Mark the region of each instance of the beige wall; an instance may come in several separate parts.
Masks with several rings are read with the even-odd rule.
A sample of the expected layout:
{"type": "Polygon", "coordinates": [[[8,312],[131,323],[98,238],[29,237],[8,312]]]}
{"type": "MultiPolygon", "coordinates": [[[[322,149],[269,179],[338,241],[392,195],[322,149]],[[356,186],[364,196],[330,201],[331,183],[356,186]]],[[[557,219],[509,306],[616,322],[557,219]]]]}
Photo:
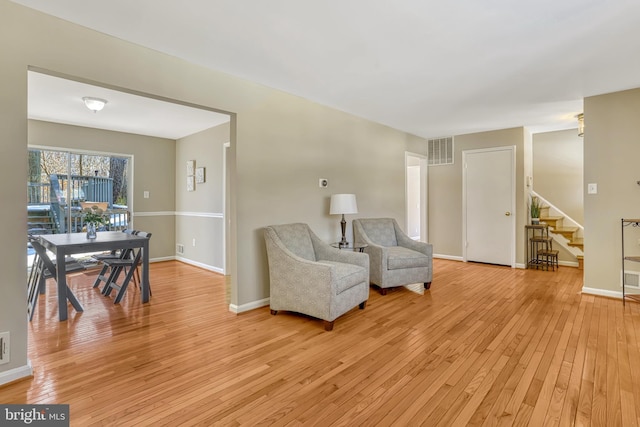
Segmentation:
{"type": "Polygon", "coordinates": [[[584,161],[583,138],[577,135],[577,128],[559,131],[533,134],[533,188],[539,194],[579,223],[584,224],[583,193],[583,165],[584,161]]]}
{"type": "Polygon", "coordinates": [[[226,123],[178,140],[176,147],[176,243],[184,245],[184,254],[175,254],[183,261],[190,262],[205,268],[220,272],[224,271],[223,260],[223,229],[224,225],[223,210],[223,156],[224,144],[230,142],[230,123],[226,123]],[[196,160],[196,167],[206,167],[206,182],[195,186],[195,191],[191,192],[186,190],[186,164],[187,160],[196,160]],[[195,238],[197,246],[192,246],[195,238]]]}
{"type": "MultiPolygon", "coordinates": [[[[325,240],[335,240],[339,234],[338,217],[328,215],[328,197],[335,192],[357,193],[360,216],[394,216],[404,225],[404,150],[425,154],[426,146],[423,139],[222,73],[209,70],[186,62],[28,9],[6,0],[0,0],[0,94],[0,181],[4,198],[13,202],[0,205],[0,217],[12,226],[5,229],[0,268],[4,272],[0,278],[0,328],[12,333],[12,363],[0,367],[0,374],[27,364],[27,325],[25,311],[25,252],[14,249],[23,247],[27,228],[25,215],[26,193],[22,184],[27,181],[27,70],[29,66],[89,81],[234,113],[231,124],[230,231],[232,304],[241,308],[268,297],[267,265],[262,232],[264,225],[296,221],[305,221],[325,240]],[[329,178],[329,189],[318,188],[318,178],[329,178]]],[[[175,172],[159,171],[136,180],[136,189],[151,189],[152,199],[135,200],[135,209],[145,212],[166,208],[152,205],[157,180],[169,176],[172,182],[163,186],[173,189],[175,172]]],[[[148,216],[137,227],[154,227],[164,220],[161,216],[148,216]]],[[[142,161],[151,167],[155,153],[148,153],[142,161]]],[[[174,210],[175,193],[168,197],[167,210],[174,210]]]]}
{"type": "Polygon", "coordinates": [[[175,148],[176,144],[174,140],[60,124],[34,120],[28,120],[28,141],[30,145],[70,149],[89,150],[107,153],[129,155],[133,156],[134,168],[133,179],[131,183],[133,190],[133,201],[132,206],[134,214],[132,228],[153,233],[150,248],[151,259],[174,256],[174,248],[175,174],[175,148]],[[145,190],[150,192],[150,199],[142,198],[145,190]]]}
{"type": "Polygon", "coordinates": [[[462,174],[462,151],[466,150],[505,146],[516,146],[516,264],[524,264],[524,225],[527,219],[526,202],[526,195],[524,187],[525,153],[531,151],[524,148],[530,144],[529,134],[522,127],[503,130],[454,136],[454,150],[455,160],[453,165],[433,166],[429,168],[428,186],[429,208],[429,239],[434,247],[434,253],[443,256],[457,258],[462,258],[463,254],[462,241],[463,243],[462,228],[463,215],[462,206],[462,193],[463,189],[462,174]]]}
{"type": "MultiPolygon", "coordinates": [[[[640,157],[640,144],[638,138],[637,125],[640,114],[640,88],[639,89],[586,98],[584,102],[585,124],[584,149],[584,218],[585,236],[584,287],[593,289],[613,295],[620,293],[621,257],[621,218],[640,218],[640,187],[637,183],[640,179],[640,169],[637,164],[640,157]],[[586,194],[587,183],[596,183],[598,187],[598,194],[586,194]]],[[[639,255],[640,229],[630,227],[625,236],[627,254],[639,255]]],[[[627,267],[640,272],[640,265],[632,263],[627,267]]]]}

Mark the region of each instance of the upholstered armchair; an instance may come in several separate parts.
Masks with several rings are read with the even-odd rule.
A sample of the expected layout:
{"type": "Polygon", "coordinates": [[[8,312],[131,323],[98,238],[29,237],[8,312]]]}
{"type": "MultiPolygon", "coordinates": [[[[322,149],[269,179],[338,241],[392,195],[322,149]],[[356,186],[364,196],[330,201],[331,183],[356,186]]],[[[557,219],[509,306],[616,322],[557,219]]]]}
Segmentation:
{"type": "Polygon", "coordinates": [[[363,219],[353,219],[353,231],[355,244],[368,244],[364,250],[370,257],[370,279],[372,283],[380,287],[382,296],[386,294],[388,288],[417,283],[424,283],[424,288],[429,290],[432,279],[432,244],[415,241],[407,236],[400,228],[394,218],[377,218],[363,219]]]}
{"type": "Polygon", "coordinates": [[[282,310],[301,313],[324,320],[325,331],[332,330],[335,319],[358,305],[360,309],[364,309],[369,295],[369,259],[368,254],[336,249],[319,239],[306,224],[295,224],[275,225],[266,227],[264,231],[268,258],[270,285],[270,308],[273,315],[282,310]]]}

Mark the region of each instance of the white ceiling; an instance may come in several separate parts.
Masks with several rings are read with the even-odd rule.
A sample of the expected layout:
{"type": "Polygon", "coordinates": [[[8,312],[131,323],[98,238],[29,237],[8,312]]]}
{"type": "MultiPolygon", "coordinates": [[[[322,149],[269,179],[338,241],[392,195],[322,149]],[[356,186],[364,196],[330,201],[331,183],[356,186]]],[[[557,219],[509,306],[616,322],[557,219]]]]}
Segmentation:
{"type": "Polygon", "coordinates": [[[229,121],[230,116],[205,110],[167,102],[52,76],[30,71],[28,75],[28,118],[109,130],[174,139],[178,139],[229,121]],[[82,99],[85,96],[101,98],[108,101],[103,110],[94,113],[85,106],[82,99]]]}
{"type": "Polygon", "coordinates": [[[19,3],[79,24],[183,59],[260,83],[427,138],[527,125],[533,132],[577,127],[574,116],[582,110],[582,98],[640,86],[640,2],[631,0],[482,0],[331,0],[321,1],[279,0],[191,0],[187,2],[164,0],[111,0],[103,3],[80,0],[13,0],[19,3]]]}

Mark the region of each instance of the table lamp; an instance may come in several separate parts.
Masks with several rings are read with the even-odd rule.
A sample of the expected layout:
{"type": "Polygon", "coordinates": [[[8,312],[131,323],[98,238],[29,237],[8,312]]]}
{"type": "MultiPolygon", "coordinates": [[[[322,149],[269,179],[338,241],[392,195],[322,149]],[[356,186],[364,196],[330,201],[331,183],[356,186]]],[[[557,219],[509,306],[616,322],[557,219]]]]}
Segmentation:
{"type": "Polygon", "coordinates": [[[342,238],[339,243],[339,247],[349,246],[345,236],[346,228],[346,221],[344,215],[347,214],[354,214],[358,213],[356,200],[356,196],[353,194],[335,194],[331,196],[330,207],[330,214],[341,214],[342,216],[341,224],[342,238]]]}

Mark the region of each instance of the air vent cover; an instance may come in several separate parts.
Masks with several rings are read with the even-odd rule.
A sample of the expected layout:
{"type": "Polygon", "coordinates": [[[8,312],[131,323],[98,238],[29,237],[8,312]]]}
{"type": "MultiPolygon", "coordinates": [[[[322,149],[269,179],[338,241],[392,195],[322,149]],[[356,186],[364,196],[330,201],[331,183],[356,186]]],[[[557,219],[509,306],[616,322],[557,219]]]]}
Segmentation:
{"type": "Polygon", "coordinates": [[[444,137],[440,138],[428,139],[428,163],[430,166],[434,165],[450,165],[454,164],[454,152],[453,137],[444,137]]]}

